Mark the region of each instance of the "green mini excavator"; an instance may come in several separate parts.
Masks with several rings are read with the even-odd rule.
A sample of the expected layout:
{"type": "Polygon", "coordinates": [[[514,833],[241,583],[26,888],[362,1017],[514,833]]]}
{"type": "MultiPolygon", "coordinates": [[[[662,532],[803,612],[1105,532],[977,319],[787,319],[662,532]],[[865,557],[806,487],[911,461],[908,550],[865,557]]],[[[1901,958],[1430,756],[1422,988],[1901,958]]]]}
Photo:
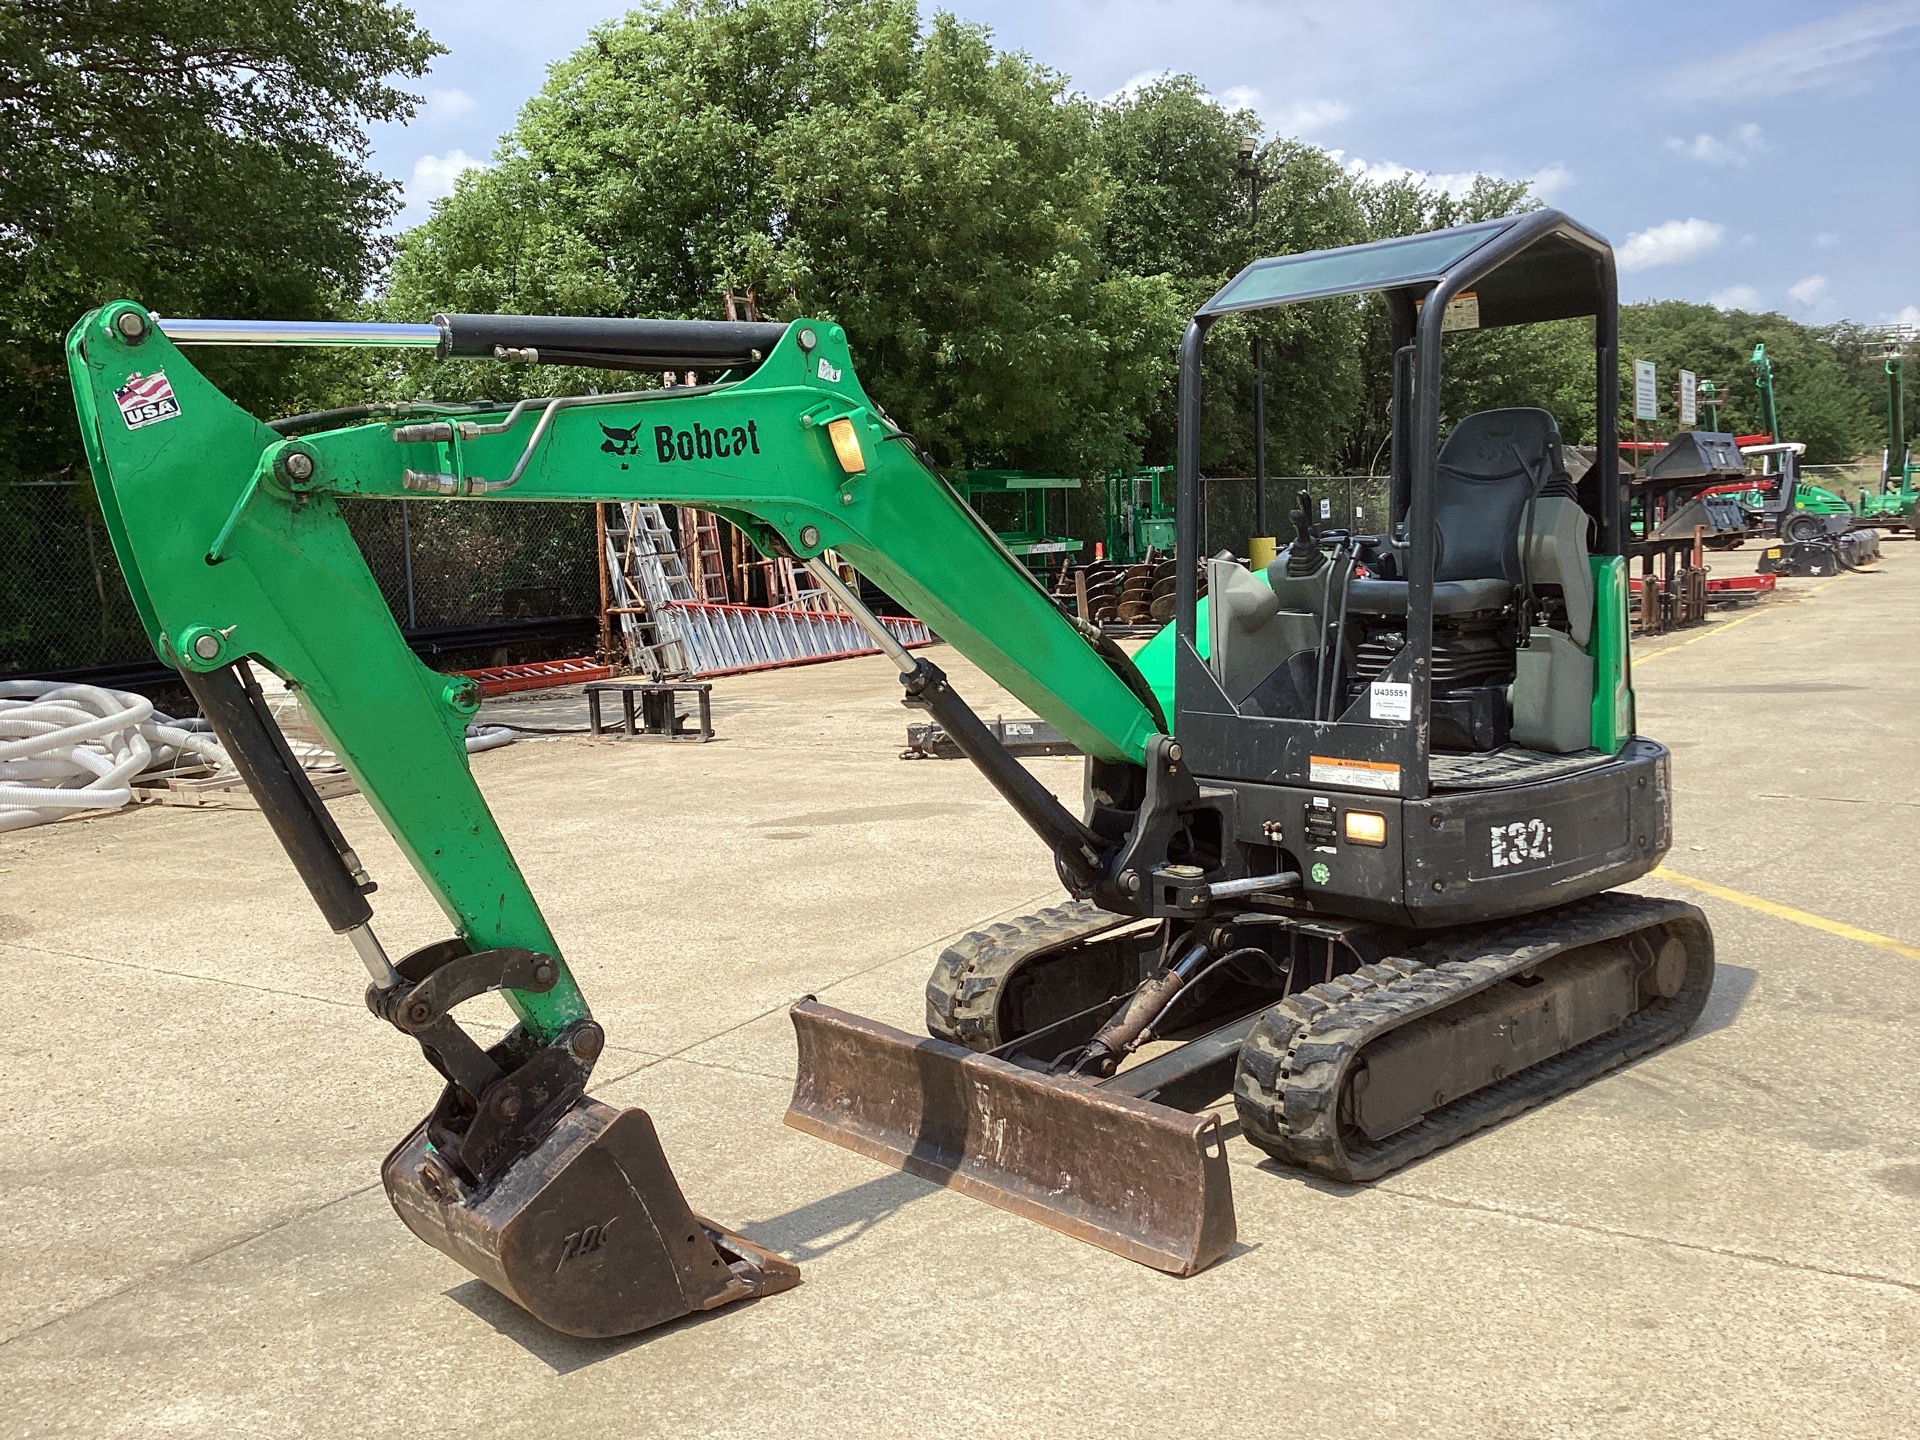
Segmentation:
{"type": "Polygon", "coordinates": [[[1506,220],[1251,264],[1195,314],[1180,349],[1176,616],[1136,658],[1064,613],[956,496],[862,388],[837,325],[444,315],[419,326],[165,320],[128,301],[90,312],[68,340],[73,389],[107,526],[153,645],[195,694],[333,931],[348,938],[369,972],[372,1014],[414,1040],[445,1082],[437,1105],[383,1165],[386,1193],[410,1229],[559,1330],[617,1335],[795,1284],[795,1267],[688,1207],[647,1116],[585,1094],[604,1038],[470,773],[462,739],[477,693],[413,658],[340,513],[343,497],[477,504],[651,500],[712,510],[806,567],[900,668],[906,702],[930,712],[1051,852],[1070,902],[960,939],[941,956],[927,987],[928,1035],[910,1035],[805,999],[793,1006],[799,1059],[789,1123],[1175,1274],[1221,1258],[1235,1239],[1221,1112],[1229,1102],[1245,1137],[1289,1167],[1362,1182],[1581,1084],[1685,1032],[1712,983],[1712,937],[1696,908],[1614,889],[1654,868],[1669,844],[1668,752],[1635,732],[1626,629],[1623,496],[1615,469],[1616,292],[1611,248],[1565,215],[1544,209],[1506,220]],[[1304,495],[1292,544],[1262,571],[1199,554],[1199,424],[1209,329],[1234,313],[1315,300],[1359,305],[1378,295],[1393,332],[1392,522],[1381,534],[1317,533],[1304,495]],[[441,354],[637,371],[699,369],[712,383],[495,404],[378,407],[263,422],[231,404],[186,358],[194,344],[420,345],[441,354]],[[1574,476],[1548,411],[1522,407],[1445,417],[1444,352],[1456,332],[1585,316],[1594,320],[1598,460],[1574,476]],[[392,955],[372,928],[372,881],[274,728],[254,673],[262,665],[293,688],[443,911],[451,933],[392,955]],[[930,659],[907,654],[821,556],[831,547],[1086,753],[1084,805],[1075,814],[1007,753],[930,659]],[[502,994],[519,1025],[484,1048],[453,1012],[482,993],[502,994]]]}

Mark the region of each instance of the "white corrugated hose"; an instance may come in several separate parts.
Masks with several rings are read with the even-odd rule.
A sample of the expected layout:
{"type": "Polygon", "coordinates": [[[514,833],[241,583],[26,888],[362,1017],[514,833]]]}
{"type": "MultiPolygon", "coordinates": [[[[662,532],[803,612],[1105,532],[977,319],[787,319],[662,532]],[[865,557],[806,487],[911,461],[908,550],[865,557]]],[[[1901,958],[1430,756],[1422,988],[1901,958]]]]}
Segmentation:
{"type": "MultiPolygon", "coordinates": [[[[131,693],[59,681],[0,680],[0,832],[26,828],[87,810],[111,812],[131,802],[131,782],[140,775],[180,768],[234,771],[225,752],[204,720],[176,720],[155,710],[151,701],[131,693]]],[[[307,736],[290,696],[278,685],[268,694],[294,756],[305,769],[331,769],[339,764],[331,751],[307,736]]],[[[512,743],[517,733],[504,725],[469,725],[465,747],[473,753],[512,743]]]]}
{"type": "Polygon", "coordinates": [[[150,769],[173,767],[183,759],[221,766],[226,758],[216,739],[155,712],[152,702],[138,695],[86,685],[26,680],[0,681],[0,832],[24,828],[64,817],[80,810],[115,810],[131,801],[131,780],[150,769]]]}

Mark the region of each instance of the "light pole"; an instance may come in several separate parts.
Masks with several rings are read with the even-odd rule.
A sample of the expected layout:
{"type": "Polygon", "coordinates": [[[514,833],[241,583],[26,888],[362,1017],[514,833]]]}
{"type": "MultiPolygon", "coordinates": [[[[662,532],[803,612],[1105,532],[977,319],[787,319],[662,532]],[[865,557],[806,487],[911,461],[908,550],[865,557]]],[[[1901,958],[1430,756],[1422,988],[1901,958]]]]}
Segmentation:
{"type": "MultiPolygon", "coordinates": [[[[1260,568],[1278,549],[1268,524],[1266,496],[1267,467],[1264,401],[1264,347],[1262,337],[1256,334],[1251,341],[1251,353],[1254,370],[1253,410],[1254,488],[1254,536],[1250,542],[1250,558],[1255,568],[1260,568]]],[[[1261,168],[1262,151],[1251,137],[1241,139],[1237,176],[1248,182],[1250,196],[1250,249],[1255,252],[1250,258],[1259,259],[1258,207],[1261,189],[1269,181],[1261,168]]]]}

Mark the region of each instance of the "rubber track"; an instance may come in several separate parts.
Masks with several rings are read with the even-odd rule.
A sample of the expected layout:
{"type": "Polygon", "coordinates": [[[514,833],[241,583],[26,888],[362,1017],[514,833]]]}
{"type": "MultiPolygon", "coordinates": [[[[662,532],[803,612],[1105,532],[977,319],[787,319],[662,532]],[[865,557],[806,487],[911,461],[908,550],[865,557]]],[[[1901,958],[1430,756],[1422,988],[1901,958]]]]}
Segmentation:
{"type": "Polygon", "coordinates": [[[1131,917],[1117,915],[1086,901],[1073,901],[963,934],[941,952],[926,987],[926,1022],[929,1035],[979,1051],[991,1050],[1011,1038],[998,1035],[996,1013],[1000,990],[1015,971],[1045,951],[1085,940],[1136,921],[1131,917]]]}
{"type": "Polygon", "coordinates": [[[1346,1182],[1366,1182],[1572,1089],[1683,1034],[1701,1012],[1713,979],[1713,942],[1704,915],[1690,904],[1613,891],[1569,906],[1443,938],[1310,988],[1265,1012],[1242,1047],[1235,1083],[1235,1101],[1245,1137],[1283,1163],[1346,1182]],[[1688,965],[1679,993],[1639,1009],[1617,1028],[1448,1104],[1381,1141],[1372,1142],[1340,1125],[1339,1105],[1350,1066],[1367,1044],[1567,951],[1662,925],[1673,925],[1688,942],[1688,965]]]}

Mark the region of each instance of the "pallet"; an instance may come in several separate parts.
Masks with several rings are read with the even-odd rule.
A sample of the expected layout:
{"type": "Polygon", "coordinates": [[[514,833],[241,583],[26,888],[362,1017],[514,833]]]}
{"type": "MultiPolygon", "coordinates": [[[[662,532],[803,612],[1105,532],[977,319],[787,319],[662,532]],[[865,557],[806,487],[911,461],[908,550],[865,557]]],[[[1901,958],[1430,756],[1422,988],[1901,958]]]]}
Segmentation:
{"type": "MultiPolygon", "coordinates": [[[[132,802],[178,807],[259,810],[259,806],[243,780],[233,773],[203,772],[148,777],[135,781],[132,787],[132,802]]],[[[358,793],[358,787],[343,770],[308,771],[308,776],[318,796],[324,801],[358,793]]]]}

